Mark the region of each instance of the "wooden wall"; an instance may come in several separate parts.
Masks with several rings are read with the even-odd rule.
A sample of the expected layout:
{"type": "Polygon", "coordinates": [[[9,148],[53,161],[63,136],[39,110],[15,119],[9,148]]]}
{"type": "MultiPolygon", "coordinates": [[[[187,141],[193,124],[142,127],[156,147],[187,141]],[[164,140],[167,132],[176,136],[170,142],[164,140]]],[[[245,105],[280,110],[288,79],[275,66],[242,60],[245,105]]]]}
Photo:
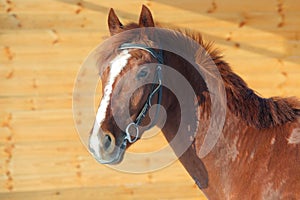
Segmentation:
{"type": "Polygon", "coordinates": [[[137,21],[142,4],[148,5],[156,19],[166,24],[201,31],[206,39],[215,41],[216,46],[224,51],[225,58],[237,73],[241,75],[258,93],[265,97],[276,95],[291,96],[300,96],[300,1],[296,0],[239,1],[235,0],[188,0],[124,1],[120,0],[110,1],[88,0],[0,0],[0,199],[201,199],[205,199],[180,164],[176,162],[167,168],[148,174],[130,174],[122,173],[96,163],[81,143],[75,129],[72,114],[72,90],[76,75],[86,55],[98,44],[108,36],[106,20],[109,8],[113,7],[124,22],[137,21]]]}

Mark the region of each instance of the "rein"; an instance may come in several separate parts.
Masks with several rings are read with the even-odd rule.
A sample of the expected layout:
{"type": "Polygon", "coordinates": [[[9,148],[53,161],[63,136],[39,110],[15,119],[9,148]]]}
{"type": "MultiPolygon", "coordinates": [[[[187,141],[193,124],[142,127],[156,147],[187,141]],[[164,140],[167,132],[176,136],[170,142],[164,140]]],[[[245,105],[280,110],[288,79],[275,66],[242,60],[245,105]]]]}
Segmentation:
{"type": "MultiPolygon", "coordinates": [[[[157,103],[159,105],[161,104],[162,94],[162,81],[161,64],[163,64],[163,54],[161,49],[157,53],[154,49],[142,44],[124,43],[119,48],[119,50],[134,49],[140,49],[146,51],[152,55],[159,63],[156,68],[153,84],[152,86],[152,90],[147,99],[143,107],[138,115],[134,121],[134,122],[128,124],[125,130],[126,135],[124,140],[126,140],[130,143],[134,143],[139,137],[139,126],[141,122],[146,115],[149,109],[152,105],[151,101],[155,94],[157,93],[158,96],[157,103]],[[129,130],[132,125],[135,129],[136,133],[134,138],[132,140],[131,135],[132,135],[129,130]]],[[[160,109],[160,106],[157,106],[155,116],[151,123],[147,129],[149,129],[153,127],[156,123],[157,122],[160,109]]]]}

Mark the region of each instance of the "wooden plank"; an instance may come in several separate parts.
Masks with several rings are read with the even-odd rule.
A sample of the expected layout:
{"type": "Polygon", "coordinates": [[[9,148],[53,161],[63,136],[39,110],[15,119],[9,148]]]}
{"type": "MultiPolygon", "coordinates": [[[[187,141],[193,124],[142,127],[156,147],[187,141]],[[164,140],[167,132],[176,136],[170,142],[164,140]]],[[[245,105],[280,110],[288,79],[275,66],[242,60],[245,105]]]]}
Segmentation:
{"type": "Polygon", "coordinates": [[[184,200],[199,199],[205,199],[203,194],[201,194],[197,188],[193,184],[173,183],[172,187],[168,187],[163,183],[157,184],[153,184],[149,183],[142,186],[138,184],[128,185],[111,186],[101,187],[86,187],[79,189],[70,189],[64,190],[58,189],[32,193],[33,192],[25,192],[6,194],[2,194],[0,197],[5,200],[16,199],[28,199],[32,200],[39,199],[68,199],[72,198],[77,199],[77,198],[84,199],[111,199],[115,196],[118,196],[119,199],[180,199],[184,200]]]}
{"type": "MultiPolygon", "coordinates": [[[[255,28],[270,31],[274,31],[280,28],[291,31],[299,30],[296,28],[300,21],[298,12],[289,12],[285,13],[285,20],[283,25],[279,27],[280,21],[280,16],[276,11],[272,12],[241,12],[237,13],[233,12],[223,13],[217,13],[212,16],[206,13],[196,12],[188,12],[185,10],[177,10],[178,15],[173,16],[174,10],[172,9],[164,9],[155,15],[159,21],[171,24],[176,24],[177,26],[186,27],[186,23],[188,22],[192,24],[198,23],[202,28],[207,27],[217,26],[213,25],[218,22],[221,28],[230,25],[233,27],[238,27],[242,23],[248,26],[254,26],[255,28]]],[[[4,14],[0,14],[0,21],[3,21],[2,25],[2,29],[11,29],[19,30],[20,28],[25,29],[48,29],[60,30],[64,29],[66,23],[67,24],[74,29],[81,30],[84,28],[89,29],[103,30],[104,27],[107,30],[106,20],[100,21],[97,19],[102,18],[106,19],[109,8],[106,8],[103,13],[83,13],[79,15],[73,14],[65,14],[62,18],[62,13],[40,13],[39,17],[37,18],[29,12],[24,13],[4,14]]],[[[138,18],[138,12],[134,14],[127,13],[127,10],[122,10],[118,13],[124,13],[123,20],[121,21],[128,21],[129,18],[136,21],[138,18]]],[[[197,26],[193,25],[197,28],[197,26]]]]}
{"type": "MultiPolygon", "coordinates": [[[[25,112],[18,111],[20,112],[9,112],[10,118],[11,118],[8,123],[9,128],[13,130],[14,139],[18,142],[19,141],[34,141],[38,142],[56,140],[71,140],[78,137],[76,134],[73,134],[75,130],[73,124],[72,112],[70,109],[66,110],[58,109],[53,109],[51,110],[34,110],[25,112]]],[[[4,124],[6,119],[3,120],[2,124],[4,124]]]]}
{"type": "MultiPolygon", "coordinates": [[[[44,30],[18,30],[14,31],[10,30],[0,30],[0,38],[2,41],[1,46],[6,47],[14,46],[18,48],[28,49],[28,50],[39,47],[45,51],[56,49],[57,50],[63,47],[68,47],[72,48],[76,47],[80,49],[83,47],[87,47],[92,48],[97,45],[104,39],[108,37],[109,33],[105,25],[105,30],[95,30],[73,31],[63,29],[61,30],[50,29],[44,30]],[[78,46],[79,43],[82,46],[78,46]],[[45,48],[45,44],[48,48],[45,48]]],[[[251,43],[249,39],[254,39],[262,42],[262,44],[273,41],[273,45],[277,46],[286,40],[290,40],[295,42],[299,42],[298,38],[299,30],[291,31],[292,30],[279,29],[275,31],[265,32],[267,31],[252,28],[248,26],[241,28],[236,28],[228,29],[228,23],[224,23],[224,27],[200,27],[201,23],[191,23],[191,25],[196,26],[193,30],[209,35],[217,35],[222,37],[222,40],[230,41],[231,40],[238,40],[247,43],[251,43]],[[276,41],[274,44],[274,38],[276,41]]],[[[259,43],[253,43],[253,45],[259,45],[259,43]]],[[[263,46],[264,48],[268,48],[268,46],[263,46]]],[[[74,51],[75,49],[70,49],[74,51]]]]}
{"type": "MultiPolygon", "coordinates": [[[[54,110],[59,108],[60,109],[64,112],[63,110],[70,109],[72,105],[72,96],[68,95],[53,95],[53,96],[49,94],[49,95],[44,96],[40,95],[32,96],[10,96],[6,98],[0,98],[0,110],[9,112],[22,111],[26,111],[45,110],[54,110]]],[[[33,111],[30,115],[34,115],[33,111]]]]}
{"type": "MultiPolygon", "coordinates": [[[[117,7],[124,8],[124,7],[137,10],[141,8],[141,4],[146,3],[146,1],[141,1],[135,0],[128,2],[116,1],[118,2],[103,2],[99,3],[99,1],[95,0],[91,0],[87,2],[83,1],[79,3],[80,2],[69,0],[70,1],[60,0],[54,2],[51,0],[44,0],[45,4],[39,4],[34,0],[29,0],[25,2],[21,0],[15,0],[9,3],[3,2],[4,6],[8,7],[10,6],[14,8],[9,12],[23,12],[48,13],[73,14],[80,14],[83,12],[91,11],[95,12],[99,12],[108,11],[112,7],[117,7]],[[80,12],[77,11],[78,8],[82,8],[80,12]]],[[[2,13],[7,13],[7,11],[3,9],[2,13]]]]}
{"type": "MultiPolygon", "coordinates": [[[[204,0],[200,2],[192,0],[186,0],[185,2],[177,1],[159,0],[152,3],[151,7],[155,8],[160,11],[166,9],[175,10],[179,9],[192,11],[199,12],[203,12],[208,14],[212,14],[216,12],[245,12],[249,11],[264,12],[275,12],[278,5],[276,1],[265,1],[253,2],[249,1],[227,0],[213,2],[208,0],[204,0]],[[215,7],[215,9],[212,8],[215,7]]],[[[300,8],[299,2],[296,0],[287,0],[282,3],[285,9],[289,11],[298,11],[300,8]]]]}
{"type": "Polygon", "coordinates": [[[10,30],[0,30],[1,36],[0,34],[0,38],[2,41],[1,46],[14,47],[22,48],[28,50],[39,47],[41,51],[42,50],[47,51],[55,49],[58,50],[62,48],[72,48],[73,51],[78,49],[82,49],[83,47],[92,48],[94,47],[109,35],[108,30],[91,30],[77,31],[65,29],[60,30],[50,29],[42,30],[44,29],[37,29],[35,30],[18,30],[14,31],[10,30]]]}

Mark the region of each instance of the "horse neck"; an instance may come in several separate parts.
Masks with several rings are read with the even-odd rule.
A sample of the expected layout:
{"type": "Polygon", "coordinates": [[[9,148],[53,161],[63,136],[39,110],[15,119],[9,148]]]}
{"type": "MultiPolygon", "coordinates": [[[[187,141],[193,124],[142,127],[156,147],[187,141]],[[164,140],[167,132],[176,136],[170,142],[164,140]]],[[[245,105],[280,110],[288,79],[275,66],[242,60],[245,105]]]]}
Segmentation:
{"type": "MultiPolygon", "coordinates": [[[[201,76],[197,76],[195,69],[182,59],[170,54],[165,54],[165,65],[170,66],[181,73],[186,79],[190,81],[191,85],[195,90],[199,102],[200,116],[195,116],[198,117],[200,127],[197,131],[195,139],[191,146],[183,154],[179,159],[188,172],[195,181],[199,188],[203,190],[208,197],[212,199],[221,199],[231,190],[227,187],[232,183],[227,182],[232,163],[236,160],[238,156],[242,156],[242,152],[247,152],[240,149],[240,152],[237,151],[237,142],[239,138],[252,137],[250,146],[255,143],[257,134],[246,134],[247,131],[257,132],[256,129],[248,125],[243,119],[238,117],[235,113],[231,112],[231,108],[228,109],[225,119],[225,123],[223,133],[211,153],[201,160],[199,156],[200,149],[208,127],[209,126],[210,106],[208,90],[204,81],[201,76]],[[210,186],[208,188],[208,181],[210,186]]],[[[168,116],[173,116],[167,118],[166,124],[162,130],[167,140],[171,141],[178,128],[176,125],[180,123],[180,106],[172,92],[164,89],[163,99],[162,103],[166,109],[168,116]]],[[[218,63],[220,68],[221,75],[224,79],[229,68],[226,63],[218,63]],[[226,72],[221,72],[225,68],[226,72]],[[220,65],[226,65],[225,67],[220,65]]],[[[235,99],[229,98],[227,104],[228,106],[234,104],[235,99]]],[[[225,88],[228,93],[230,89],[229,84],[232,83],[225,82],[225,88]]],[[[241,87],[246,87],[242,89],[247,89],[245,84],[241,79],[241,87]]],[[[248,148],[246,145],[242,148],[248,148]]],[[[176,80],[174,80],[174,84],[176,84],[176,80]]],[[[250,147],[248,150],[251,151],[250,147]]]]}
{"type": "MultiPolygon", "coordinates": [[[[275,98],[265,99],[260,97],[253,92],[239,76],[232,72],[227,63],[220,61],[216,64],[223,79],[227,97],[227,110],[224,125],[221,136],[211,152],[205,157],[200,159],[199,154],[210,120],[210,113],[209,94],[205,83],[201,77],[194,76],[193,68],[179,58],[175,58],[171,55],[167,55],[166,60],[166,65],[171,66],[176,70],[183,74],[191,83],[192,87],[196,90],[196,94],[199,99],[200,116],[198,116],[199,125],[194,142],[179,159],[188,172],[209,199],[234,199],[230,195],[236,192],[242,199],[249,198],[246,192],[250,186],[246,184],[242,185],[240,180],[243,176],[243,183],[252,183],[254,197],[258,199],[261,194],[261,187],[256,187],[253,184],[262,182],[267,185],[267,180],[260,180],[265,174],[264,168],[276,167],[277,163],[281,158],[277,158],[278,154],[272,152],[274,148],[281,148],[288,149],[288,144],[284,141],[288,138],[294,123],[288,123],[296,121],[299,118],[300,108],[299,102],[292,99],[283,99],[275,98]],[[253,177],[249,174],[254,172],[262,176],[253,177]],[[274,160],[274,166],[270,166],[270,159],[274,160]]],[[[169,117],[163,130],[164,134],[169,142],[173,137],[177,130],[176,124],[180,124],[180,107],[176,101],[176,97],[170,92],[166,91],[166,97],[164,103],[166,105],[168,116],[172,116],[170,120],[169,117]]]]}

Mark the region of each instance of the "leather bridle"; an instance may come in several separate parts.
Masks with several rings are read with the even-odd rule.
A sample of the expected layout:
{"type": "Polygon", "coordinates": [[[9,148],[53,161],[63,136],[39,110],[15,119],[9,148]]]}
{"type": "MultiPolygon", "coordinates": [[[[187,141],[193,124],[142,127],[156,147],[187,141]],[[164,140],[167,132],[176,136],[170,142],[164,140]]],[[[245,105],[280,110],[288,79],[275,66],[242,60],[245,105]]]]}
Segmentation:
{"type": "Polygon", "coordinates": [[[158,96],[157,101],[158,107],[157,105],[156,112],[151,124],[146,128],[148,129],[152,128],[156,123],[157,122],[161,104],[162,94],[162,72],[161,66],[163,63],[163,55],[162,50],[156,51],[154,49],[147,46],[143,44],[125,43],[119,47],[119,50],[134,49],[140,49],[146,51],[152,55],[158,62],[156,69],[151,92],[148,97],[143,107],[138,115],[134,121],[128,124],[125,130],[126,135],[124,140],[126,140],[130,143],[134,143],[139,137],[139,126],[141,122],[146,115],[149,109],[152,105],[151,101],[155,94],[157,93],[158,96]],[[129,129],[132,125],[135,128],[136,134],[131,134],[129,129]],[[135,136],[132,140],[131,136],[135,136]]]}

